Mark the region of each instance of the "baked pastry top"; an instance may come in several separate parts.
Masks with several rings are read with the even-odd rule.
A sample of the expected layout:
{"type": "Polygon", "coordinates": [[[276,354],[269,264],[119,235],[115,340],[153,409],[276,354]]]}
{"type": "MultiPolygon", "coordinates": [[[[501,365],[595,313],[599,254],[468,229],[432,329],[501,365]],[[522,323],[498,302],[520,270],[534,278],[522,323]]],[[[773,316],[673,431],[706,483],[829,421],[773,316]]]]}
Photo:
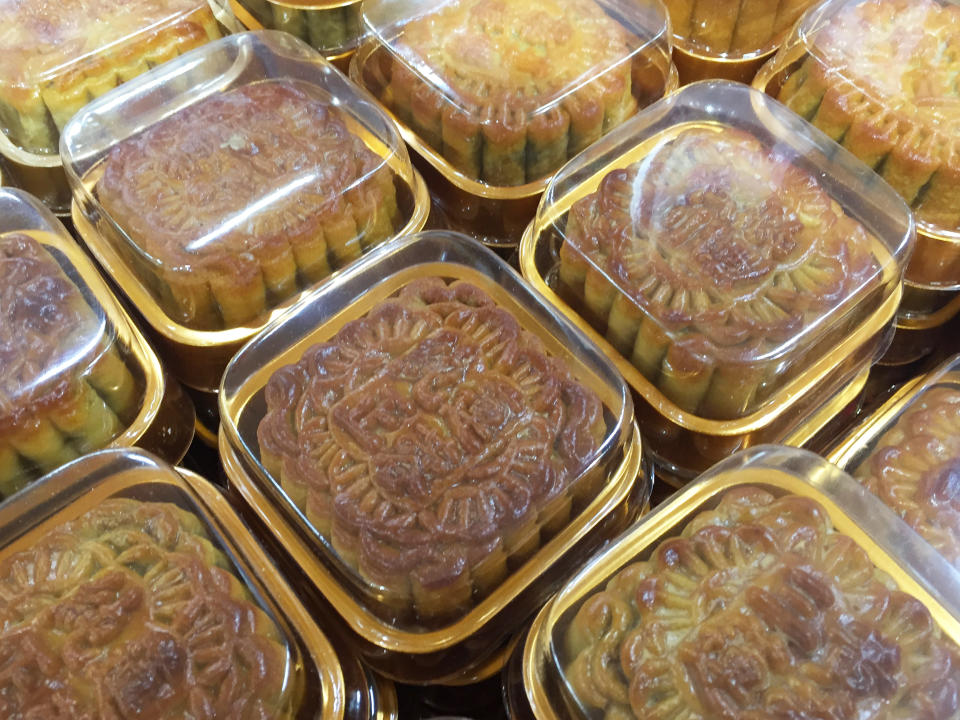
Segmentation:
{"type": "Polygon", "coordinates": [[[816,0],[666,0],[665,4],[669,13],[674,36],[682,46],[688,44],[714,55],[742,56],[768,51],[778,44],[805,10],[813,4],[816,0]]]}
{"type": "Polygon", "coordinates": [[[0,498],[10,494],[31,479],[85,453],[104,447],[126,427],[139,408],[141,392],[125,362],[102,309],[95,311],[55,258],[35,237],[16,232],[0,235],[0,498]]]}
{"type": "Polygon", "coordinates": [[[954,720],[960,716],[960,650],[943,634],[923,603],[900,590],[851,538],[833,531],[826,511],[812,499],[790,495],[778,498],[759,488],[740,488],[726,492],[717,508],[694,516],[680,535],[660,542],[647,560],[628,565],[582,604],[562,637],[562,670],[567,683],[584,708],[603,710],[608,718],[715,720],[719,718],[762,720],[797,718],[844,720],[954,720]]]}
{"type": "Polygon", "coordinates": [[[274,622],[259,608],[234,573],[225,555],[212,545],[197,517],[170,504],[111,498],[74,520],[47,531],[30,547],[0,559],[0,699],[0,716],[7,718],[57,718],[98,719],[119,718],[239,720],[278,720],[292,716],[285,687],[289,653],[274,622]]]}
{"type": "Polygon", "coordinates": [[[163,308],[179,323],[201,329],[232,327],[251,320],[356,257],[366,248],[390,236],[400,219],[393,175],[386,162],[349,129],[343,112],[308,85],[287,80],[267,80],[215,94],[168,117],[114,147],[105,158],[95,193],[105,211],[137,249],[130,261],[159,296],[163,308]],[[141,253],[151,258],[148,263],[135,257],[141,253]]]}
{"type": "Polygon", "coordinates": [[[631,56],[638,41],[593,0],[457,0],[406,23],[391,47],[405,62],[395,61],[383,101],[418,133],[422,140],[442,153],[457,169],[470,177],[495,185],[518,185],[543,178],[637,109],[631,89],[631,56]]]}
{"type": "Polygon", "coordinates": [[[855,475],[868,489],[879,497],[953,564],[960,566],[960,389],[947,386],[936,386],[920,394],[879,439],[868,456],[855,470],[855,475]]]}
{"type": "Polygon", "coordinates": [[[960,90],[955,82],[960,44],[960,6],[936,0],[871,0],[847,3],[812,37],[809,57],[784,83],[778,98],[874,168],[898,191],[917,213],[918,219],[940,228],[960,228],[960,90]]]}
{"type": "Polygon", "coordinates": [[[82,105],[113,87],[186,50],[220,36],[220,29],[206,0],[1,0],[0,5],[0,124],[15,143],[33,151],[56,151],[57,132],[82,105]]]}
{"type": "Polygon", "coordinates": [[[516,562],[536,549],[542,536],[562,529],[571,510],[571,501],[591,493],[582,477],[597,457],[606,431],[600,398],[574,378],[564,361],[548,355],[539,340],[475,285],[432,277],[414,281],[359,319],[349,322],[329,341],[306,350],[299,363],[276,370],[265,388],[267,411],[257,430],[262,463],[342,561],[387,603],[389,609],[413,611],[421,618],[442,617],[469,608],[474,594],[485,595],[507,574],[506,561],[516,562]]]}
{"type": "Polygon", "coordinates": [[[784,381],[824,329],[846,316],[868,288],[879,285],[880,266],[867,231],[844,212],[812,175],[744,131],[728,127],[689,126],[663,138],[639,162],[607,173],[595,192],[577,201],[568,212],[560,258],[560,281],[584,303],[594,320],[606,326],[608,339],[653,382],[684,410],[726,419],[744,414],[784,381]],[[775,357],[776,371],[767,367],[775,357]]]}

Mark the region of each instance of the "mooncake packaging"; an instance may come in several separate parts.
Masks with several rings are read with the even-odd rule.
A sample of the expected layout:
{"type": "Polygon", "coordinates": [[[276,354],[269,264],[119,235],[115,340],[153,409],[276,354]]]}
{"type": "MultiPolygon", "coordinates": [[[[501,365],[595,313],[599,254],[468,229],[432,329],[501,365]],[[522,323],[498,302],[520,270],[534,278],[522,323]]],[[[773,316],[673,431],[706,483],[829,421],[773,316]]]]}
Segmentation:
{"type": "Polygon", "coordinates": [[[960,289],[960,95],[954,79],[959,67],[957,49],[960,45],[960,6],[952,0],[827,0],[806,15],[777,54],[758,74],[753,83],[812,123],[870,167],[897,191],[915,214],[918,228],[917,246],[905,277],[932,292],[950,293],[960,289]]]}
{"type": "Polygon", "coordinates": [[[69,214],[70,193],[58,152],[60,136],[68,120],[91,100],[158,65],[222,36],[237,26],[231,14],[212,0],[68,0],[59,3],[48,0],[4,0],[0,5],[0,92],[0,153],[14,165],[13,182],[36,195],[59,215],[69,214]]]}
{"type": "Polygon", "coordinates": [[[671,62],[667,20],[660,2],[605,0],[528,0],[520,3],[497,0],[370,0],[361,7],[368,34],[351,63],[351,77],[370,92],[388,109],[416,154],[440,176],[439,184],[427,181],[450,227],[494,245],[515,245],[549,177],[566,162],[643,107],[660,98],[677,85],[671,62]]]}
{"type": "Polygon", "coordinates": [[[916,233],[911,214],[900,198],[865,166],[781,105],[749,87],[721,80],[690,85],[638,115],[566,166],[551,183],[519,249],[523,276],[605,350],[636,392],[638,421],[656,463],[674,476],[689,479],[738,448],[772,440],[800,446],[860,392],[871,364],[886,349],[902,292],[901,277],[916,233]]]}
{"type": "Polygon", "coordinates": [[[608,359],[567,320],[558,316],[497,255],[461,234],[435,230],[389,241],[312,293],[298,307],[276,320],[237,354],[226,371],[220,394],[220,452],[231,486],[295,572],[317,607],[336,612],[365,661],[379,672],[402,682],[459,684],[497,672],[513,635],[568,571],[623,528],[644,508],[650,489],[628,389],[608,359]]]}
{"type": "Polygon", "coordinates": [[[816,0],[665,0],[673,35],[674,61],[678,69],[682,84],[705,79],[727,79],[749,83],[757,72],[789,35],[792,28],[806,10],[816,4],[816,0]]]}
{"type": "Polygon", "coordinates": [[[960,716],[960,628],[957,611],[960,586],[948,563],[900,522],[890,509],[838,468],[810,452],[766,444],[733,455],[672,496],[579,570],[537,616],[504,684],[512,717],[522,720],[576,720],[596,718],[707,720],[722,717],[826,717],[871,720],[899,718],[954,720],[960,716]]]}
{"type": "Polygon", "coordinates": [[[396,697],[389,683],[377,683],[350,652],[342,653],[316,623],[218,488],[192,472],[175,469],[142,450],[118,449],[91,454],[51,474],[0,508],[0,645],[8,672],[0,682],[0,713],[5,717],[57,717],[65,706],[78,717],[148,717],[154,720],[200,717],[217,720],[396,720],[396,697]]]}
{"type": "Polygon", "coordinates": [[[273,29],[289,33],[302,40],[320,52],[329,60],[344,70],[348,67],[350,58],[364,35],[360,0],[329,0],[318,2],[303,0],[280,2],[273,0],[229,0],[230,9],[241,23],[248,29],[273,29]]]}
{"type": "Polygon", "coordinates": [[[420,228],[427,212],[426,192],[392,123],[376,104],[313,49],[284,32],[263,31],[229,36],[157,68],[87,106],[69,125],[62,140],[63,155],[74,194],[72,217],[86,245],[143,316],[171,372],[195,390],[215,391],[229,357],[273,317],[292,305],[308,289],[325,281],[388,237],[420,228]]]}
{"type": "Polygon", "coordinates": [[[80,456],[106,447],[140,445],[176,462],[183,457],[193,437],[194,411],[177,382],[166,376],[157,357],[89,259],[56,218],[38,200],[17,189],[0,188],[0,501],[6,500],[29,483],[80,456]]]}

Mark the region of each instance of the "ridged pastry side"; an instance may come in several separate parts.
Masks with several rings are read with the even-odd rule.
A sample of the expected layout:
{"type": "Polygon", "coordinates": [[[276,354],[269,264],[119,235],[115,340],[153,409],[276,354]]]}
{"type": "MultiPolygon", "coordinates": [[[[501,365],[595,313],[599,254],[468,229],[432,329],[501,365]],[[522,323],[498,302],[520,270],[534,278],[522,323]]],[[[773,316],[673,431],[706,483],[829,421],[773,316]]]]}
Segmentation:
{"type": "Polygon", "coordinates": [[[512,4],[489,0],[464,0],[406,24],[400,50],[417,71],[399,60],[391,62],[382,98],[386,105],[427,144],[442,154],[456,169],[471,178],[496,186],[519,186],[546,177],[637,110],[632,84],[630,35],[592,0],[542,0],[512,4]]]}
{"type": "Polygon", "coordinates": [[[0,11],[0,22],[9,28],[6,40],[0,42],[0,122],[14,144],[30,152],[56,153],[59,141],[59,134],[71,117],[94,98],[153,67],[221,36],[220,27],[208,4],[187,0],[151,0],[132,12],[129,3],[75,0],[65,3],[40,0],[32,3],[11,3],[9,12],[0,11]],[[142,25],[134,21],[140,12],[142,25]],[[159,21],[174,18],[165,24],[159,21]],[[155,23],[156,28],[144,30],[155,23]]]}
{"type": "Polygon", "coordinates": [[[960,650],[943,634],[922,602],[900,591],[853,540],[834,531],[824,509],[811,499],[789,495],[777,498],[758,488],[739,488],[725,493],[716,509],[695,515],[679,535],[659,542],[647,558],[624,567],[603,588],[587,597],[558,641],[567,688],[585,709],[602,713],[604,718],[656,720],[713,720],[717,718],[859,718],[863,720],[954,720],[960,716],[960,650]]]}
{"type": "Polygon", "coordinates": [[[682,39],[683,43],[711,54],[737,56],[767,51],[779,44],[804,11],[814,4],[815,0],[665,0],[674,35],[682,39]]]}
{"type": "Polygon", "coordinates": [[[816,38],[816,56],[811,55],[784,81],[777,98],[873,168],[904,198],[920,219],[938,228],[955,229],[960,226],[960,127],[956,121],[960,98],[954,79],[956,59],[960,46],[960,8],[950,4],[940,4],[930,0],[886,0],[847,5],[816,38]]]}
{"type": "Polygon", "coordinates": [[[0,235],[0,409],[0,498],[9,496],[40,475],[50,471],[83,454],[106,447],[126,427],[139,408],[142,391],[117,346],[75,284],[64,273],[57,261],[32,237],[17,233],[0,235]]]}
{"type": "Polygon", "coordinates": [[[112,234],[120,251],[171,318],[197,330],[228,328],[251,322],[392,235],[402,221],[392,169],[349,129],[340,110],[305,86],[286,80],[268,80],[215,94],[167,118],[113,148],[104,163],[104,173],[96,188],[96,195],[116,227],[112,234]]]}
{"type": "Polygon", "coordinates": [[[604,176],[596,192],[577,201],[569,210],[559,253],[559,280],[621,354],[682,410],[713,418],[732,419],[750,412],[867,315],[869,304],[858,312],[853,302],[868,297],[871,286],[879,287],[879,266],[865,228],[847,216],[811,176],[742,131],[720,126],[714,129],[687,129],[657,146],[649,157],[604,176]],[[805,338],[804,331],[816,327],[817,340],[805,338]],[[831,314],[837,319],[834,327],[824,326],[831,314]]]}

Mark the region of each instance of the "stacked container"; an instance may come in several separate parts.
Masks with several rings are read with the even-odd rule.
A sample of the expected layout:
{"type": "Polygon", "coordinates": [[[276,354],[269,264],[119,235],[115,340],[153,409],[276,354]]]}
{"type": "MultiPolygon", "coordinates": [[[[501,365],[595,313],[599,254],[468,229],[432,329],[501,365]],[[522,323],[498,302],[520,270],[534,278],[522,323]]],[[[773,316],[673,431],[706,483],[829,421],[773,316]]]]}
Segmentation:
{"type": "Polygon", "coordinates": [[[804,11],[815,4],[816,0],[702,0],[665,0],[673,34],[673,56],[682,84],[708,79],[726,79],[749,83],[760,68],[780,46],[804,11]]]}
{"type": "Polygon", "coordinates": [[[296,302],[306,289],[324,281],[387,237],[420,229],[427,215],[427,193],[390,121],[365,94],[307,45],[284,33],[264,31],[230,36],[158,68],[91,104],[71,122],[63,137],[62,152],[74,193],[73,220],[89,249],[146,320],[169,370],[194,390],[215,393],[230,356],[272,319],[296,302]]]}
{"type": "Polygon", "coordinates": [[[396,718],[396,700],[390,686],[375,687],[352,655],[338,653],[218,489],[192,473],[177,471],[146,453],[129,449],[92,454],[53,473],[0,508],[0,582],[7,589],[0,604],[9,619],[4,626],[5,640],[30,631],[34,606],[25,599],[47,593],[44,604],[61,607],[61,638],[66,650],[99,648],[92,661],[73,656],[71,664],[30,665],[42,657],[50,630],[34,629],[34,643],[19,643],[7,661],[33,668],[49,681],[49,692],[43,698],[24,693],[5,693],[0,705],[14,717],[24,712],[52,712],[44,702],[73,702],[80,710],[99,711],[75,688],[93,685],[98,699],[131,714],[159,717],[197,706],[217,717],[257,717],[367,720],[396,718]],[[48,561],[52,552],[62,562],[35,574],[28,570],[48,561]],[[19,609],[4,606],[12,591],[20,601],[19,609]],[[72,591],[67,597],[49,592],[52,584],[72,591]]]}
{"type": "Polygon", "coordinates": [[[564,163],[639,109],[664,96],[677,84],[671,63],[667,21],[660,3],[649,1],[627,3],[616,0],[541,0],[508,4],[493,0],[457,0],[440,4],[427,0],[374,0],[363,3],[363,15],[369,34],[351,64],[351,77],[375,96],[394,116],[403,136],[419,158],[439,215],[449,228],[469,234],[491,245],[516,246],[550,177],[564,163]]]}
{"type": "Polygon", "coordinates": [[[0,8],[0,23],[6,28],[0,47],[0,152],[11,167],[11,182],[33,193],[60,216],[69,213],[70,191],[58,152],[59,137],[69,119],[87,102],[155,66],[222,35],[235,21],[209,0],[137,0],[133,2],[71,0],[65,4],[10,2],[0,8]]]}
{"type": "Polygon", "coordinates": [[[7,497],[38,477],[83,454],[106,447],[140,445],[176,462],[183,457],[193,437],[194,409],[176,382],[166,376],[155,354],[88,259],[51,212],[26,193],[10,188],[0,190],[0,335],[0,398],[0,438],[0,500],[7,497]]]}
{"type": "Polygon", "coordinates": [[[221,458],[232,487],[275,548],[317,606],[338,613],[365,661],[378,671],[402,682],[460,684],[496,672],[514,635],[568,571],[634,519],[649,498],[650,482],[641,465],[641,448],[629,393],[613,366],[570,322],[558,316],[494,253],[456,233],[437,231],[399,238],[380,247],[269,326],[231,361],[221,389],[221,458]]]}
{"type": "Polygon", "coordinates": [[[954,689],[960,662],[959,583],[954,570],[918,538],[905,536],[896,517],[848,476],[813,453],[775,446],[762,446],[732,456],[677,493],[580,570],[537,616],[505,684],[511,718],[545,720],[597,717],[716,717],[737,712],[759,716],[818,714],[825,717],[955,717],[960,710],[954,689]]]}
{"type": "Polygon", "coordinates": [[[608,353],[636,393],[637,417],[653,457],[663,477],[686,481],[739,448],[771,441],[801,446],[859,394],[872,361],[887,347],[901,293],[901,277],[915,236],[912,216],[897,195],[858,161],[779,104],[746,86],[720,81],[687,86],[620,127],[569,164],[553,179],[519,250],[524,277],[608,353]]]}
{"type": "Polygon", "coordinates": [[[875,170],[905,199],[917,218],[917,248],[905,276],[905,297],[897,320],[898,336],[893,354],[883,362],[897,364],[934,348],[934,338],[956,314],[957,306],[952,303],[960,291],[960,144],[960,126],[957,121],[960,99],[953,79],[956,72],[955,48],[960,42],[960,6],[952,0],[869,0],[828,0],[808,13],[779,52],[757,76],[754,85],[785,103],[875,170]]]}
{"type": "Polygon", "coordinates": [[[246,28],[252,30],[267,28],[287,32],[304,41],[320,52],[329,60],[345,71],[352,55],[363,36],[360,0],[336,0],[325,2],[296,1],[283,3],[272,0],[230,0],[230,9],[246,28]]]}

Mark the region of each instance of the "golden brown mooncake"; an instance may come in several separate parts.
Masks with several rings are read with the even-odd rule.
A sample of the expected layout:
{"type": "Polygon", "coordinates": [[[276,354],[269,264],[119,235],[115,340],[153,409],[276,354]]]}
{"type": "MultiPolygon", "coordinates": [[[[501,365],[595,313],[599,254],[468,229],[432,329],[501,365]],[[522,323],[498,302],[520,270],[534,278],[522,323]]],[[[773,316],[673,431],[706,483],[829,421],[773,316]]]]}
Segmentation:
{"type": "Polygon", "coordinates": [[[918,396],[879,439],[868,456],[856,469],[855,476],[953,564],[960,566],[960,390],[950,386],[935,386],[918,396]]]}
{"type": "Polygon", "coordinates": [[[71,718],[97,720],[140,718],[152,720],[281,720],[292,716],[286,690],[289,653],[274,622],[256,604],[222,552],[214,547],[197,517],[171,504],[110,498],[77,519],[51,529],[25,549],[0,558],[0,716],[7,718],[71,718]]]}
{"type": "Polygon", "coordinates": [[[402,59],[392,59],[381,100],[410,128],[465,176],[495,186],[516,186],[544,178],[634,112],[637,106],[632,90],[631,57],[636,40],[593,0],[456,0],[406,23],[391,47],[402,59]]]}
{"type": "Polygon", "coordinates": [[[690,47],[715,55],[743,56],[768,51],[781,42],[784,37],[805,10],[814,4],[817,0],[665,0],[673,32],[681,47],[690,47]]]}
{"type": "Polygon", "coordinates": [[[391,236],[401,221],[392,169],[348,128],[343,112],[309,85],[288,80],[268,80],[214,94],[170,116],[115,146],[107,155],[95,192],[102,206],[126,238],[120,243],[126,258],[172,319],[195,329],[223,329],[247,323],[360,255],[362,251],[391,236]]]}
{"type": "Polygon", "coordinates": [[[801,66],[786,78],[777,98],[876,170],[907,202],[920,220],[938,229],[960,229],[960,91],[955,80],[960,67],[960,6],[935,0],[868,0],[846,4],[812,37],[812,50],[801,66]]]}
{"type": "Polygon", "coordinates": [[[104,448],[129,425],[139,409],[142,391],[123,358],[102,310],[96,313],[73,281],[66,275],[58,262],[38,240],[24,233],[0,234],[0,499],[14,493],[30,481],[87,452],[104,448]]]}
{"type": "Polygon", "coordinates": [[[873,310],[867,294],[880,287],[881,265],[874,253],[875,240],[830,197],[812,175],[744,131],[720,126],[684,126],[657,142],[640,162],[606,173],[595,192],[575,202],[567,213],[559,267],[560,283],[612,343],[662,394],[685,411],[713,419],[733,419],[750,413],[873,310]]]}
{"type": "Polygon", "coordinates": [[[238,0],[239,4],[252,15],[263,27],[286,32],[302,40],[327,56],[337,56],[355,47],[363,34],[363,24],[360,0],[354,0],[346,4],[323,7],[296,7],[279,3],[272,0],[238,0]]]}
{"type": "Polygon", "coordinates": [[[960,650],[943,634],[923,603],[900,590],[851,538],[833,531],[827,513],[812,499],[792,495],[777,498],[758,488],[740,488],[726,492],[717,508],[694,516],[679,536],[661,541],[646,560],[629,565],[585,600],[559,640],[562,647],[561,664],[567,685],[584,708],[602,712],[604,718],[657,720],[954,720],[960,717],[960,650]]]}
{"type": "Polygon", "coordinates": [[[598,455],[606,430],[601,401],[591,390],[577,382],[564,362],[547,354],[539,340],[475,285],[432,277],[414,281],[362,317],[345,325],[331,340],[308,349],[297,364],[276,370],[265,388],[267,411],[257,430],[262,463],[346,566],[392,611],[408,616],[412,610],[422,619],[448,618],[465,610],[497,586],[509,570],[567,523],[572,505],[596,494],[603,472],[587,470],[598,455]]]}
{"type": "Polygon", "coordinates": [[[221,36],[220,28],[206,0],[3,0],[0,7],[0,127],[14,144],[32,153],[57,153],[60,131],[71,117],[92,99],[145,71],[188,50],[221,36]]]}

